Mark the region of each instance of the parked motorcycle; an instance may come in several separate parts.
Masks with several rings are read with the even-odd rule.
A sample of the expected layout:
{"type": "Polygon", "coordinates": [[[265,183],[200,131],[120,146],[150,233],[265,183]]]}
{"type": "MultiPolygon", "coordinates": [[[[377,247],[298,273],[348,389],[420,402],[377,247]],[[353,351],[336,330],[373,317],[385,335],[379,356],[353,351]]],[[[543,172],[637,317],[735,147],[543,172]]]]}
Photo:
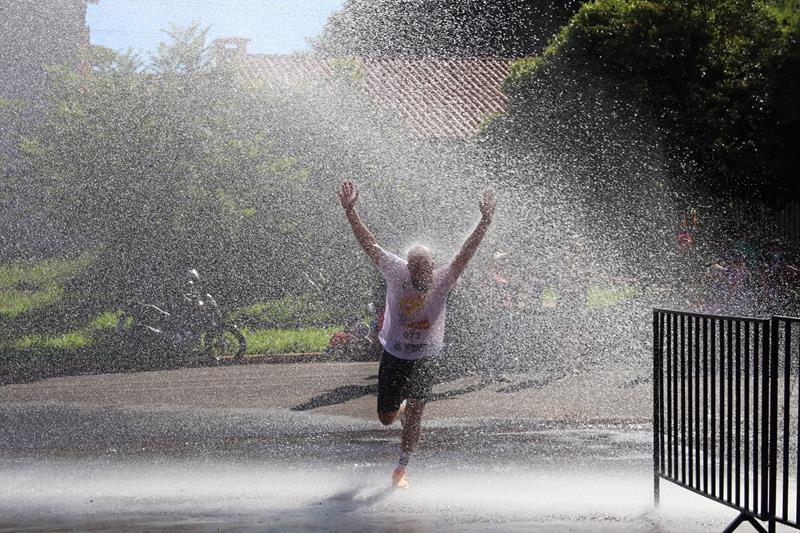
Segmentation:
{"type": "Polygon", "coordinates": [[[186,289],[173,307],[168,311],[154,304],[136,301],[128,305],[120,317],[117,326],[117,333],[125,338],[161,344],[184,353],[200,348],[213,363],[220,363],[229,358],[236,362],[241,362],[246,352],[246,339],[237,326],[226,322],[216,301],[209,293],[202,294],[199,287],[200,277],[197,270],[193,269],[188,272],[186,289]]]}

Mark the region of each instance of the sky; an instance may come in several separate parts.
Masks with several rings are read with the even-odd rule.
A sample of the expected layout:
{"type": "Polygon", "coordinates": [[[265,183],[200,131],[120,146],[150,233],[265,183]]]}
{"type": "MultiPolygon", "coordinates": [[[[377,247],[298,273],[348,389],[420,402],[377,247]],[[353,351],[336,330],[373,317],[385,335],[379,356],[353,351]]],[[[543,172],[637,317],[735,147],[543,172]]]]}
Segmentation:
{"type": "Polygon", "coordinates": [[[209,42],[218,37],[246,37],[252,39],[248,46],[248,51],[254,53],[284,54],[298,51],[309,50],[308,39],[317,35],[321,30],[329,14],[341,8],[343,0],[100,0],[98,4],[88,6],[86,23],[90,26],[91,43],[105,46],[118,50],[133,49],[142,53],[142,57],[146,59],[166,37],[160,30],[168,27],[171,22],[185,27],[193,21],[199,21],[203,27],[210,26],[208,37],[209,42]]]}

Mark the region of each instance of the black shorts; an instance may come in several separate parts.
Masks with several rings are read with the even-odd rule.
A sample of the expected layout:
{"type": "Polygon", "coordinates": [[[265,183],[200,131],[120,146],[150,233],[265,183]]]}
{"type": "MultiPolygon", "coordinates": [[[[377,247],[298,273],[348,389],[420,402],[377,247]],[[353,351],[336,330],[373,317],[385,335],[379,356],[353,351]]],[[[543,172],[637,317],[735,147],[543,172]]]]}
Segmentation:
{"type": "Polygon", "coordinates": [[[435,361],[429,357],[412,360],[398,358],[384,350],[380,362],[378,382],[378,413],[395,411],[399,409],[401,402],[406,399],[413,399],[425,402],[430,399],[434,378],[435,361]]]}

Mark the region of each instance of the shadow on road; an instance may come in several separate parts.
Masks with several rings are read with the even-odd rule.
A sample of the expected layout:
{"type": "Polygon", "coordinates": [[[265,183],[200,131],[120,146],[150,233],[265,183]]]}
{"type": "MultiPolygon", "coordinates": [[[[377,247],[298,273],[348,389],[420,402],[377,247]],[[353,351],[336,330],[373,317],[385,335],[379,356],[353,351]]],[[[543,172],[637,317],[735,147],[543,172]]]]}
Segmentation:
{"type": "MultiPolygon", "coordinates": [[[[337,387],[314,397],[299,405],[292,407],[291,411],[306,411],[321,407],[340,404],[369,395],[377,397],[378,387],[376,383],[368,385],[348,385],[337,387]]],[[[428,402],[452,399],[469,393],[478,391],[492,384],[492,381],[482,380],[476,383],[459,388],[433,394],[428,402]]],[[[438,380],[439,384],[453,381],[460,376],[454,375],[438,380]]]]}
{"type": "Polygon", "coordinates": [[[459,389],[455,389],[433,394],[429,401],[431,402],[436,401],[453,399],[462,395],[478,391],[493,383],[489,381],[481,381],[470,385],[466,386],[459,389]]]}
{"type": "Polygon", "coordinates": [[[306,402],[291,408],[292,411],[305,411],[325,406],[340,404],[369,395],[377,396],[377,383],[370,385],[346,385],[332,389],[312,398],[306,402]]]}
{"type": "Polygon", "coordinates": [[[338,511],[342,513],[353,512],[368,507],[385,500],[397,489],[391,487],[387,487],[371,495],[361,498],[357,497],[362,491],[362,487],[356,487],[334,494],[322,502],[323,505],[327,504],[332,506],[336,506],[338,511]]]}
{"type": "Polygon", "coordinates": [[[562,373],[538,378],[536,378],[512,384],[498,389],[498,392],[505,393],[513,393],[528,389],[538,390],[550,384],[566,377],[566,373],[562,373]]]}

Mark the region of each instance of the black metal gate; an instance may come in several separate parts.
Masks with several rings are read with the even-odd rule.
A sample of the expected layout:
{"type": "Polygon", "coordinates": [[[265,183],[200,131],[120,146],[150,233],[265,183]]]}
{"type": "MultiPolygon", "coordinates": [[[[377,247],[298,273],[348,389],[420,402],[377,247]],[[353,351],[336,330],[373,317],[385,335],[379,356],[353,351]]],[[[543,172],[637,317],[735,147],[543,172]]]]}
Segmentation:
{"type": "Polygon", "coordinates": [[[738,510],[741,514],[725,531],[732,531],[746,520],[760,531],[767,531],[757,520],[766,521],[771,533],[777,521],[797,528],[800,523],[800,493],[797,489],[800,458],[800,396],[796,387],[800,365],[800,318],[774,317],[770,320],[742,317],[709,315],[657,309],[653,313],[653,435],[654,499],[658,505],[660,480],[664,479],[738,510]]]}
{"type": "Polygon", "coordinates": [[[776,316],[772,318],[771,326],[773,365],[776,370],[771,377],[773,382],[771,401],[770,421],[771,433],[771,456],[774,460],[773,476],[770,493],[773,498],[770,507],[774,521],[795,527],[800,527],[800,493],[797,489],[798,485],[798,465],[800,461],[800,426],[797,421],[800,410],[800,395],[797,387],[799,374],[800,346],[800,318],[776,316]]]}

